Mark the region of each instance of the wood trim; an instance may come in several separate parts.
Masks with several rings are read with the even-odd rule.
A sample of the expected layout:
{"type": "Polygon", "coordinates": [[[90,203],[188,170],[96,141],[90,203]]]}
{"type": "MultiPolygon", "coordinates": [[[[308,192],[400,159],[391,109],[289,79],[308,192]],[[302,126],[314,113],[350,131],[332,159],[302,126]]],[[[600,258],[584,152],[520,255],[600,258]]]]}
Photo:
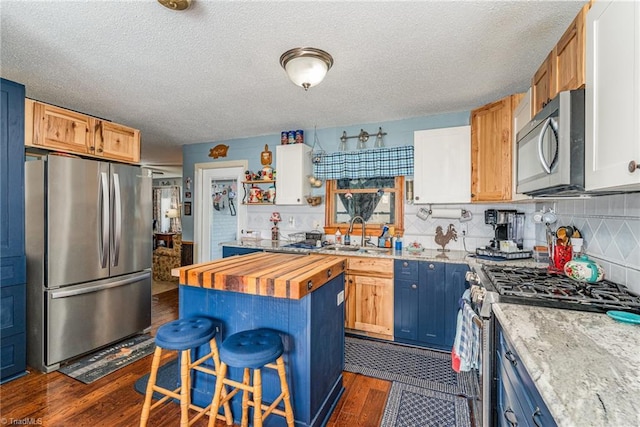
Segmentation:
{"type": "MultiPolygon", "coordinates": [[[[335,234],[336,230],[339,228],[344,236],[348,223],[333,223],[333,212],[335,212],[335,203],[333,195],[335,194],[336,180],[327,180],[325,184],[325,221],[324,232],[327,234],[335,234]]],[[[394,233],[404,235],[404,208],[405,176],[395,177],[395,192],[398,196],[396,200],[395,212],[396,224],[389,224],[395,227],[394,233]]],[[[381,224],[367,224],[365,234],[369,236],[378,236],[381,231],[381,224]]],[[[365,192],[361,190],[351,190],[354,193],[365,192]]],[[[362,228],[358,227],[358,231],[362,228]]]]}

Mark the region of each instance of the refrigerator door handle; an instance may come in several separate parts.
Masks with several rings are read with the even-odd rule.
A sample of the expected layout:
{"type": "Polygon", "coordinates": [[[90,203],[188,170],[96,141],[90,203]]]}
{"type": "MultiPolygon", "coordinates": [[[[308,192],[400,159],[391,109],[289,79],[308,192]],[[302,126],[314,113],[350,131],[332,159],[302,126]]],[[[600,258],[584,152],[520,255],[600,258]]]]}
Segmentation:
{"type": "Polygon", "coordinates": [[[116,173],[113,174],[114,192],[114,226],[115,230],[113,238],[114,244],[114,252],[112,264],[113,266],[117,266],[119,262],[119,256],[121,240],[122,228],[122,220],[121,197],[121,193],[119,175],[116,173]]]}
{"type": "Polygon", "coordinates": [[[104,283],[74,286],[58,289],[48,291],[51,299],[55,299],[71,297],[101,291],[107,289],[123,286],[138,282],[151,276],[149,271],[144,272],[118,280],[104,283]]]}
{"type": "Polygon", "coordinates": [[[108,188],[109,190],[108,180],[108,176],[106,172],[101,172],[100,181],[100,190],[102,198],[102,230],[101,261],[102,268],[107,268],[109,249],[109,222],[110,214],[108,188]]]}

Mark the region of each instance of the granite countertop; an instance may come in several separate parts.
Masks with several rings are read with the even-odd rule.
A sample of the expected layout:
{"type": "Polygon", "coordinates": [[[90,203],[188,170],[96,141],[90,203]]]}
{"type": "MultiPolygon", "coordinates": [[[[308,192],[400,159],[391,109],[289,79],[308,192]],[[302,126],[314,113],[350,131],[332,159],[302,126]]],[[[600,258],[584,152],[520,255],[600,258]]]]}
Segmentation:
{"type": "Polygon", "coordinates": [[[462,263],[466,263],[469,253],[462,251],[451,251],[443,253],[433,249],[426,249],[421,252],[409,252],[406,248],[401,251],[390,249],[371,247],[364,248],[365,251],[355,251],[356,246],[332,245],[322,249],[307,249],[286,247],[292,242],[286,241],[258,240],[244,240],[242,241],[236,241],[224,242],[220,244],[222,246],[252,248],[267,251],[288,252],[293,253],[350,256],[401,259],[414,260],[430,260],[439,262],[462,263]],[[336,249],[327,249],[331,247],[336,249]]]}
{"type": "Polygon", "coordinates": [[[183,285],[262,296],[268,296],[277,298],[300,299],[319,288],[344,272],[346,265],[346,258],[337,255],[331,256],[317,255],[301,256],[293,254],[258,252],[241,256],[219,259],[203,263],[172,269],[171,274],[180,278],[179,283],[183,285]]]}
{"type": "Polygon", "coordinates": [[[609,318],[606,314],[500,303],[492,305],[496,317],[500,322],[506,335],[515,348],[554,418],[559,426],[640,426],[640,326],[621,323],[609,318]]]}

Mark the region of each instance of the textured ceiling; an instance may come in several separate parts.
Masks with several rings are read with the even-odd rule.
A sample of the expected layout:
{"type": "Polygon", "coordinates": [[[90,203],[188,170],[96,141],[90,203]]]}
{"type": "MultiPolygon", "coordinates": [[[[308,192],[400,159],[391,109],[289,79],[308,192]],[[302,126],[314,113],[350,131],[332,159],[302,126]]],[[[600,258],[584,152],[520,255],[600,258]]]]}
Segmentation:
{"type": "Polygon", "coordinates": [[[353,1],[226,1],[194,0],[186,11],[171,11],[153,0],[62,0],[32,1],[0,0],[0,75],[25,84],[29,97],[139,128],[142,133],[142,162],[146,164],[181,164],[181,145],[277,133],[283,129],[336,127],[467,110],[529,87],[530,78],[585,2],[577,1],[407,1],[403,2],[353,1]],[[309,45],[328,51],[336,63],[322,83],[306,92],[290,83],[279,63],[279,56],[288,49],[309,45]]]}

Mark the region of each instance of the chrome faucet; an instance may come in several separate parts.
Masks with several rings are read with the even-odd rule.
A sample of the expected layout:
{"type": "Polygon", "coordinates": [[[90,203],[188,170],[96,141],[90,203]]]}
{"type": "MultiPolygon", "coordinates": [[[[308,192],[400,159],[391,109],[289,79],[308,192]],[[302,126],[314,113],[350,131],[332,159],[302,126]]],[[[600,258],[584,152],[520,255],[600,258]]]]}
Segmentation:
{"type": "Polygon", "coordinates": [[[366,222],[362,216],[358,215],[356,215],[351,219],[348,231],[350,235],[353,231],[353,228],[354,224],[357,219],[360,219],[362,226],[362,231],[361,246],[364,247],[368,241],[368,240],[365,235],[366,233],[366,222]]]}

